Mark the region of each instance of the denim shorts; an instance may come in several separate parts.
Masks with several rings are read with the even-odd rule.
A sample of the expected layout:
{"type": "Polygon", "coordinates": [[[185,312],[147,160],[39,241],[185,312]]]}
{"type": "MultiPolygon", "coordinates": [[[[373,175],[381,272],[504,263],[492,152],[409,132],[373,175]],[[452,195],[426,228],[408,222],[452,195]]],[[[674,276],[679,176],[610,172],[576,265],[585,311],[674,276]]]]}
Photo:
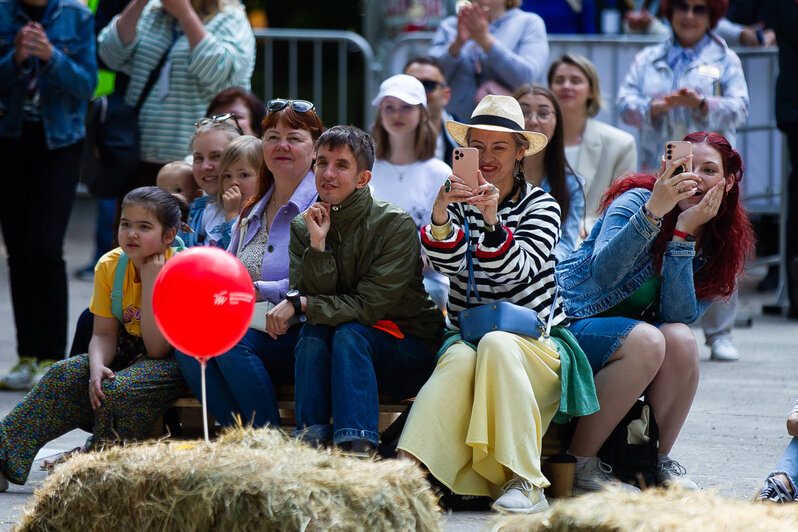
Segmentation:
{"type": "Polygon", "coordinates": [[[567,329],[576,337],[590,364],[594,374],[602,368],[613,353],[619,348],[623,341],[633,328],[644,321],[623,317],[592,317],[573,320],[567,329]]]}

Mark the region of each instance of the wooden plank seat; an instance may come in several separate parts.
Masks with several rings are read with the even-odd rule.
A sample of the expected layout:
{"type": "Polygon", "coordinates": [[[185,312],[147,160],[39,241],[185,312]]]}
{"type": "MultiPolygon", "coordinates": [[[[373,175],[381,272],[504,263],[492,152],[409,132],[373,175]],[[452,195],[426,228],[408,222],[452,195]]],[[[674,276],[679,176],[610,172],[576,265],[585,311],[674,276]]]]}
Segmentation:
{"type": "MultiPolygon", "coordinates": [[[[379,402],[379,422],[378,427],[380,434],[392,423],[412,404],[414,398],[397,400],[380,395],[379,402]]],[[[184,428],[195,429],[197,424],[201,427],[201,405],[198,399],[190,393],[180,398],[172,405],[180,411],[180,418],[183,422],[184,428]]],[[[281,423],[284,427],[295,427],[294,385],[277,387],[276,391],[278,407],[280,411],[281,423]]],[[[208,414],[210,427],[214,425],[212,417],[208,414]]],[[[164,424],[159,422],[155,425],[159,428],[164,424]]],[[[160,436],[162,432],[153,435],[160,436]]]]}

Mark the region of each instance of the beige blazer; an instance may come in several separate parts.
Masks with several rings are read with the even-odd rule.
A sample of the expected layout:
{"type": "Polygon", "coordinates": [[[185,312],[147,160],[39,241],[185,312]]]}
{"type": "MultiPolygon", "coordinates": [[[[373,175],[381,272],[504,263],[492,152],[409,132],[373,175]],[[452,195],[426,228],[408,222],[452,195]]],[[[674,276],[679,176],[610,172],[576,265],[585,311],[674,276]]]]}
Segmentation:
{"type": "Polygon", "coordinates": [[[585,230],[588,235],[598,218],[596,212],[602,195],[617,176],[637,172],[637,148],[634,136],[624,131],[592,118],[588,118],[585,127],[579,152],[578,161],[568,160],[569,165],[584,179],[586,200],[585,209],[585,230]]]}

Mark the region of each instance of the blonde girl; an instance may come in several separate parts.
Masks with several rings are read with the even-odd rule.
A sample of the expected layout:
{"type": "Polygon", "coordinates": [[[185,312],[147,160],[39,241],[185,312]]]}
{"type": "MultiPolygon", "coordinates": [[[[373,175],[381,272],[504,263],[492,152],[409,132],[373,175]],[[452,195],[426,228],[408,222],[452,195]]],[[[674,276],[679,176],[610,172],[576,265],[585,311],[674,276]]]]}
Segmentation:
{"type": "Polygon", "coordinates": [[[218,172],[220,183],[217,193],[216,203],[224,208],[225,222],[229,222],[238,217],[243,204],[258,192],[258,171],[262,158],[262,143],[260,139],[250,135],[243,135],[230,142],[222,153],[219,161],[218,172]]]}

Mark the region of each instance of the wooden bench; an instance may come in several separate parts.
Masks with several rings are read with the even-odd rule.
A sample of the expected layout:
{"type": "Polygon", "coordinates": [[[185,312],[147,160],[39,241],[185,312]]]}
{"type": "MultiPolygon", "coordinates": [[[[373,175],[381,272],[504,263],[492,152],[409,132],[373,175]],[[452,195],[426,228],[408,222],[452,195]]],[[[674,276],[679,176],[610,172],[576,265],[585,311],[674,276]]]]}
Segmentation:
{"type": "MultiPolygon", "coordinates": [[[[178,409],[179,415],[186,436],[188,432],[192,433],[197,429],[202,433],[201,405],[197,398],[190,394],[175,401],[173,407],[178,409]]],[[[413,402],[413,398],[396,400],[380,396],[379,405],[379,416],[378,431],[381,433],[397,419],[413,402]]],[[[295,427],[294,385],[278,387],[276,391],[278,408],[280,413],[282,427],[295,427]]],[[[158,421],[153,436],[160,436],[164,434],[163,422],[158,421]]],[[[209,412],[208,416],[209,428],[214,427],[214,422],[209,412]]]]}

